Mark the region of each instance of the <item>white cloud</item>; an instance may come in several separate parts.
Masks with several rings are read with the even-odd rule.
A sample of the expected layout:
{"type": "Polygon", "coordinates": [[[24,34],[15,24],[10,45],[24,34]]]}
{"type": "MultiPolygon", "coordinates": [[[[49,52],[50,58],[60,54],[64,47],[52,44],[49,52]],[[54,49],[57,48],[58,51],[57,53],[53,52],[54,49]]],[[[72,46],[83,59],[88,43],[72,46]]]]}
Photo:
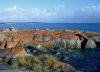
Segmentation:
{"type": "Polygon", "coordinates": [[[84,23],[82,22],[89,23],[100,23],[100,5],[93,5],[91,6],[87,6],[83,8],[82,9],[77,11],[78,12],[75,12],[73,17],[69,19],[73,22],[79,22],[84,23]]]}
{"type": "Polygon", "coordinates": [[[75,12],[67,10],[66,11],[66,7],[63,5],[59,5],[54,7],[50,9],[46,9],[32,8],[20,8],[15,5],[16,6],[14,6],[11,8],[5,8],[4,10],[0,11],[0,22],[3,21],[7,21],[5,22],[10,21],[27,21],[25,22],[29,21],[33,21],[37,22],[35,21],[44,22],[100,22],[100,5],[95,5],[83,7],[83,8],[75,12]]]}
{"type": "Polygon", "coordinates": [[[42,21],[46,21],[57,20],[55,19],[62,15],[63,16],[64,13],[61,12],[65,12],[60,9],[64,8],[64,5],[60,5],[56,6],[53,8],[49,9],[45,9],[31,8],[18,8],[16,5],[14,6],[11,8],[6,8],[2,11],[0,12],[0,16],[1,16],[0,20],[1,22],[3,18],[4,20],[2,21],[19,21],[17,20],[22,21],[20,20],[25,21],[40,21],[38,20],[42,21]],[[61,15],[59,15],[60,13],[61,15]]]}
{"type": "Polygon", "coordinates": [[[95,10],[100,10],[100,5],[91,5],[93,6],[89,6],[82,8],[83,11],[92,10],[90,11],[95,10]]]}
{"type": "Polygon", "coordinates": [[[17,10],[16,4],[15,6],[14,6],[11,8],[5,8],[6,11],[10,11],[17,10]]]}

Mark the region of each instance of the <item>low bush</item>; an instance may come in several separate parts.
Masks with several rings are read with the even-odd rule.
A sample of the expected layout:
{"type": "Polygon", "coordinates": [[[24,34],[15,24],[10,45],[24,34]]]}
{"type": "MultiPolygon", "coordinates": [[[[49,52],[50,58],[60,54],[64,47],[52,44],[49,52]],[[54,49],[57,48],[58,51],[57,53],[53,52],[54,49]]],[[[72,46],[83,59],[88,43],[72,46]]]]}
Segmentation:
{"type": "Polygon", "coordinates": [[[57,59],[54,57],[50,55],[41,55],[37,56],[24,56],[26,57],[18,56],[16,57],[11,60],[10,58],[8,61],[8,58],[6,62],[8,63],[9,60],[12,61],[12,65],[15,67],[22,67],[29,68],[29,67],[35,71],[36,72],[55,72],[53,71],[57,72],[55,71],[59,70],[59,66],[57,64],[57,59]]]}

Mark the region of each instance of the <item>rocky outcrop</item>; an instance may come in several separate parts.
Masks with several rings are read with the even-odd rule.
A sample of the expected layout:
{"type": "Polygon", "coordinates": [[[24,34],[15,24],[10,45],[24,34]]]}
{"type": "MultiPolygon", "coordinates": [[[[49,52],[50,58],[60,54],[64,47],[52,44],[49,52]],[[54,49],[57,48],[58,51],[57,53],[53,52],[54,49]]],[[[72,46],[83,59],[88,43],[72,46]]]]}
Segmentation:
{"type": "Polygon", "coordinates": [[[17,30],[13,27],[9,27],[11,28],[6,28],[1,30],[1,32],[16,32],[17,30]]]}
{"type": "Polygon", "coordinates": [[[88,40],[86,44],[85,48],[96,48],[96,43],[92,40],[88,40]]]}
{"type": "Polygon", "coordinates": [[[64,66],[64,70],[62,71],[67,72],[82,72],[80,71],[79,71],[74,68],[70,65],[62,62],[57,62],[56,64],[59,66],[64,66]]]}
{"type": "Polygon", "coordinates": [[[3,57],[5,57],[9,55],[16,55],[21,53],[25,53],[26,52],[24,48],[11,48],[7,49],[4,49],[0,50],[0,58],[3,57]]]}
{"type": "MultiPolygon", "coordinates": [[[[83,32],[79,30],[64,30],[64,32],[60,31],[50,30],[18,30],[16,31],[4,32],[0,34],[0,49],[7,48],[18,47],[22,47],[25,45],[23,44],[29,43],[33,42],[32,41],[38,44],[38,45],[43,44],[48,44],[52,42],[54,43],[54,40],[57,40],[62,39],[63,44],[64,42],[65,47],[74,48],[89,48],[89,47],[91,48],[100,47],[99,44],[100,40],[99,42],[99,35],[100,35],[99,33],[89,32],[83,32]]],[[[15,28],[12,28],[9,30],[13,30],[15,28]]]]}

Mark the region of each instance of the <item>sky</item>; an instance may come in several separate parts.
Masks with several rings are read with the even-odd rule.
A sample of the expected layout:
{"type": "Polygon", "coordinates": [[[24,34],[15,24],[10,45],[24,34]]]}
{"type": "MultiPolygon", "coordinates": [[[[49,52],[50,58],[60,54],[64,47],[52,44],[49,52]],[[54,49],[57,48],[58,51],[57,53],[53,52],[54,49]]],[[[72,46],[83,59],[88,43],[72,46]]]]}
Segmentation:
{"type": "Polygon", "coordinates": [[[100,23],[100,0],[0,0],[0,22],[48,22],[55,23],[53,22],[58,23],[100,23]]]}

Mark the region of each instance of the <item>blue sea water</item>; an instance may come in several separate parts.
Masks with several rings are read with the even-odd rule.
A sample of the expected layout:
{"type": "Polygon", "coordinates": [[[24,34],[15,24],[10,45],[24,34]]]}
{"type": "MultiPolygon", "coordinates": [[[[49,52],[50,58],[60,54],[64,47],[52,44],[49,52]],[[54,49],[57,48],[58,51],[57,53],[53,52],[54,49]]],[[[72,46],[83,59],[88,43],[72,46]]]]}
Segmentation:
{"type": "Polygon", "coordinates": [[[95,48],[93,49],[67,49],[69,50],[65,52],[65,51],[66,50],[62,51],[61,55],[66,56],[68,56],[69,57],[67,61],[67,59],[63,61],[65,61],[65,62],[70,64],[75,68],[83,72],[100,72],[100,48],[95,48]]]}
{"type": "Polygon", "coordinates": [[[0,28],[6,28],[13,27],[21,29],[23,28],[28,29],[33,29],[37,28],[42,29],[48,29],[46,28],[51,29],[62,29],[66,28],[74,30],[83,30],[87,31],[100,32],[100,28],[98,27],[100,27],[100,23],[38,23],[30,24],[27,23],[23,24],[0,24],[0,28]]]}

